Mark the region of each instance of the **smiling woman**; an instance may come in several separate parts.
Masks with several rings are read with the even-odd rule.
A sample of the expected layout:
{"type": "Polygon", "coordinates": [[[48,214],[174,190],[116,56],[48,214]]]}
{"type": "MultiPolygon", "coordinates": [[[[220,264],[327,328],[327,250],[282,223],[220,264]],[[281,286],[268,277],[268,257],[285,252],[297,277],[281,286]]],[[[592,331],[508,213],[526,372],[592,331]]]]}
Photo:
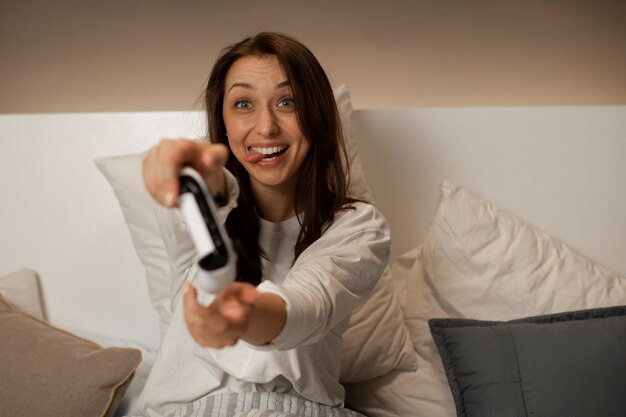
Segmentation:
{"type": "Polygon", "coordinates": [[[344,390],[339,381],[341,341],[353,310],[365,301],[376,285],[388,261],[390,241],[386,220],[372,205],[348,195],[349,177],[341,126],[332,87],[321,65],[306,47],[290,37],[274,33],[262,33],[224,49],[214,65],[205,90],[210,144],[187,140],[163,141],[149,152],[143,163],[144,180],[151,195],[165,207],[174,208],[180,170],[189,165],[201,173],[213,195],[223,202],[219,215],[238,247],[237,278],[231,286],[213,296],[207,308],[200,305],[193,285],[196,279],[193,245],[177,210],[157,209],[157,219],[171,263],[187,273],[184,296],[174,301],[172,321],[164,337],[161,352],[139,401],[145,416],[167,415],[200,400],[194,407],[223,402],[237,404],[243,396],[254,393],[281,393],[281,397],[261,401],[293,414],[312,409],[324,416],[356,415],[344,407],[344,390]],[[282,409],[287,404],[297,405],[295,410],[282,409]]]}
{"type": "MultiPolygon", "coordinates": [[[[231,153],[225,167],[239,179],[243,197],[225,224],[233,236],[258,236],[258,215],[267,220],[278,222],[294,216],[296,211],[307,213],[299,218],[303,223],[294,248],[294,260],[308,246],[320,237],[325,224],[331,222],[335,213],[351,202],[347,195],[349,176],[341,161],[345,151],[341,127],[332,89],[326,73],[310,50],[292,38],[274,33],[262,33],[253,38],[248,38],[224,50],[214,66],[206,88],[205,99],[208,115],[209,136],[213,142],[228,145],[231,153]],[[241,146],[261,148],[288,145],[285,156],[274,161],[262,160],[255,164],[245,158],[254,159],[259,156],[235,144],[238,140],[245,141],[241,146]],[[246,138],[240,138],[247,131],[246,138]]],[[[256,239],[240,240],[245,256],[240,256],[239,267],[243,280],[257,284],[261,281],[261,252],[256,239]]]]}
{"type": "Polygon", "coordinates": [[[300,128],[289,82],[284,81],[285,77],[278,60],[275,56],[246,56],[234,63],[226,78],[227,92],[224,99],[223,110],[224,120],[230,148],[237,161],[242,164],[250,175],[250,184],[262,218],[276,222],[282,221],[295,216],[293,200],[298,177],[296,175],[309,152],[309,142],[300,128]],[[280,202],[275,198],[269,200],[268,192],[278,188],[282,189],[280,202]]]}

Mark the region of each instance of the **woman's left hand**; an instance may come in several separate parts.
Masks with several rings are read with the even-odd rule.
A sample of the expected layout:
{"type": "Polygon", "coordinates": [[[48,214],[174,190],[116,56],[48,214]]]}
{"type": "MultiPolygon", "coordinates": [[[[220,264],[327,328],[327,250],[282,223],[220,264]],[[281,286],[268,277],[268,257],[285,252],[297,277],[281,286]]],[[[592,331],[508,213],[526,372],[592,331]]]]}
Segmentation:
{"type": "Polygon", "coordinates": [[[221,348],[234,345],[247,331],[251,321],[252,313],[258,293],[255,287],[246,283],[234,282],[226,289],[218,294],[212,303],[205,307],[198,303],[196,289],[190,284],[186,282],[183,304],[185,320],[189,331],[194,340],[200,345],[204,347],[221,348]]]}

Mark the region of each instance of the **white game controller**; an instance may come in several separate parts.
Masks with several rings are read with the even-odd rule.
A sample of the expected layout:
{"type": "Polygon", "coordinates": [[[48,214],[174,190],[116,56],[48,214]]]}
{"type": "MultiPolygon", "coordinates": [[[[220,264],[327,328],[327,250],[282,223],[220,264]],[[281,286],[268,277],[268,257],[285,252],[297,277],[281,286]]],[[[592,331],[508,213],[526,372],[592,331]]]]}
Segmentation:
{"type": "Polygon", "coordinates": [[[181,213],[187,226],[197,251],[197,265],[200,272],[195,286],[199,290],[198,299],[202,298],[200,292],[215,294],[224,289],[235,280],[237,257],[229,237],[217,215],[217,209],[207,185],[199,173],[193,169],[187,167],[182,170],[180,176],[180,193],[178,201],[181,213]]]}

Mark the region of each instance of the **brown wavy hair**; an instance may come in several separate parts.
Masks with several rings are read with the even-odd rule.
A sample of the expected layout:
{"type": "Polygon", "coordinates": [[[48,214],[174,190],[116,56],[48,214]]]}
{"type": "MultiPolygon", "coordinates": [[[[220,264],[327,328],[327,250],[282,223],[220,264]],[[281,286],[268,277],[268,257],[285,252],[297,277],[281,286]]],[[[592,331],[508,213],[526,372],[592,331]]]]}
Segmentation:
{"type": "MultiPolygon", "coordinates": [[[[208,123],[208,136],[213,143],[228,144],[223,116],[223,105],[226,75],[235,61],[245,56],[276,56],[291,86],[297,118],[300,128],[310,145],[310,149],[298,173],[294,206],[304,208],[303,216],[299,216],[301,224],[301,230],[294,248],[294,257],[292,264],[305,249],[320,237],[328,226],[332,223],[337,212],[350,207],[350,203],[356,201],[348,197],[349,169],[342,166],[342,158],[347,161],[339,115],[330,82],[325,72],[311,51],[300,42],[284,34],[264,32],[245,39],[222,50],[212,69],[206,88],[205,95],[208,123]]],[[[226,227],[238,251],[238,280],[258,285],[262,279],[261,258],[263,254],[258,241],[260,225],[255,208],[256,204],[251,189],[248,173],[231,151],[226,167],[238,180],[241,190],[237,207],[228,215],[226,227]]]]}

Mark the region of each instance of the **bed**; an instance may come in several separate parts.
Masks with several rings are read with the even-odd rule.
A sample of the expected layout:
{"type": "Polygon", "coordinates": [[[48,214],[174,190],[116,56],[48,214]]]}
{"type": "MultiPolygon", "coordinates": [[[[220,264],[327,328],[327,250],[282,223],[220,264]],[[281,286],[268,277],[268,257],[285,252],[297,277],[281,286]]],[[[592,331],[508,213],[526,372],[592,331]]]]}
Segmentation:
{"type": "MultiPolygon", "coordinates": [[[[355,192],[372,199],[387,218],[392,232],[392,262],[371,299],[353,315],[342,355],[342,376],[348,406],[369,416],[451,416],[530,415],[554,406],[562,415],[615,415],[626,408],[626,356],[620,353],[626,349],[626,163],[626,106],[469,108],[352,109],[347,86],[336,90],[351,160],[355,192]],[[528,399],[529,383],[537,394],[528,399]],[[580,401],[589,406],[580,414],[580,401]],[[585,393],[575,401],[572,393],[585,393]]],[[[204,135],[204,118],[201,111],[182,112],[40,114],[0,115],[1,202],[0,207],[0,358],[0,416],[28,409],[30,415],[71,415],[121,415],[132,412],[143,383],[158,352],[160,336],[167,325],[169,278],[176,275],[151,227],[151,203],[138,183],[140,154],[161,138],[198,137],[204,135]],[[47,398],[35,405],[24,398],[47,398]],[[79,358],[97,358],[92,364],[79,358]]]]}

